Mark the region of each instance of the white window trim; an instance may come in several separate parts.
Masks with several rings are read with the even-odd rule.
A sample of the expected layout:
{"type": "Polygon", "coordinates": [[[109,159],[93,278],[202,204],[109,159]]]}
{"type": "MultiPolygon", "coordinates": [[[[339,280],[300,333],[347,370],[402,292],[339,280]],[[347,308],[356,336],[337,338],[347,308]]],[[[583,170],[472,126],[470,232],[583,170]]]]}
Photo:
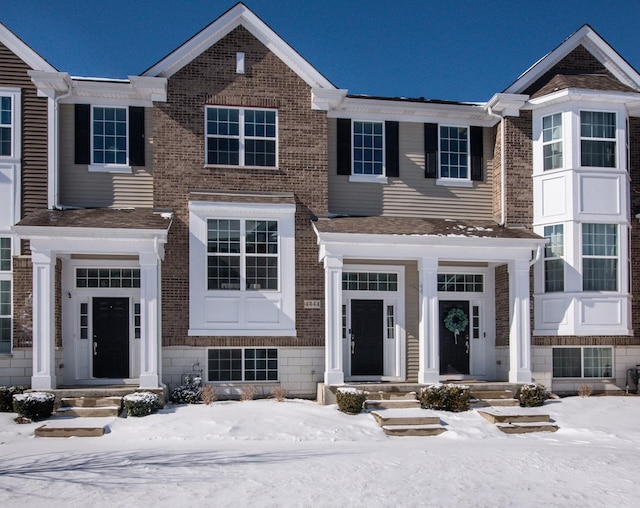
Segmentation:
{"type": "Polygon", "coordinates": [[[587,380],[610,379],[615,378],[615,350],[613,346],[581,346],[552,346],[552,360],[551,369],[552,379],[562,381],[576,379],[587,380]],[[553,376],[553,349],[579,349],[581,358],[581,376],[577,377],[557,377],[553,376]],[[607,377],[584,377],[584,350],[588,348],[591,349],[607,349],[611,350],[611,375],[607,377]]]}
{"type": "Polygon", "coordinates": [[[7,162],[19,162],[22,154],[21,149],[21,122],[22,118],[21,111],[21,90],[13,88],[0,88],[0,96],[11,97],[12,109],[11,136],[11,154],[8,156],[0,156],[0,161],[7,162]]]}
{"type": "Polygon", "coordinates": [[[128,174],[132,173],[132,168],[129,162],[129,121],[129,108],[125,106],[94,104],[96,105],[91,105],[90,124],[90,163],[87,168],[89,172],[123,173],[128,174]],[[100,163],[94,163],[94,112],[96,108],[113,109],[121,109],[125,110],[126,120],[126,132],[125,136],[126,142],[126,164],[100,163]]]}
{"type": "Polygon", "coordinates": [[[581,282],[584,286],[584,259],[613,259],[617,260],[616,275],[616,290],[586,290],[582,287],[582,292],[593,294],[605,294],[609,293],[614,294],[619,294],[622,288],[621,265],[621,227],[618,223],[610,224],[611,223],[584,221],[586,222],[580,224],[580,246],[579,253],[580,263],[579,261],[581,282]],[[583,235],[583,229],[585,224],[604,225],[611,225],[616,226],[616,256],[606,255],[587,255],[583,254],[584,250],[583,235]]]}
{"type": "Polygon", "coordinates": [[[543,172],[547,173],[551,171],[555,171],[564,169],[566,165],[565,144],[565,124],[564,126],[565,119],[562,110],[548,114],[542,115],[539,120],[540,124],[540,139],[542,154],[541,152],[542,170],[543,172]],[[560,142],[562,157],[562,162],[561,167],[545,169],[544,166],[544,149],[546,146],[555,144],[560,142]],[[561,134],[560,139],[553,139],[550,141],[544,141],[544,122],[545,118],[549,118],[560,114],[560,122],[561,134]]]}
{"type": "Polygon", "coordinates": [[[473,187],[473,182],[471,179],[471,157],[470,134],[470,125],[465,125],[438,124],[438,146],[437,157],[438,177],[436,181],[436,185],[442,185],[456,187],[473,187]],[[445,177],[442,176],[442,158],[441,141],[442,137],[441,132],[441,128],[454,128],[458,129],[462,128],[466,129],[467,135],[467,175],[465,178],[445,177]]]}
{"type": "Polygon", "coordinates": [[[189,250],[189,307],[190,313],[189,336],[295,336],[295,204],[257,204],[218,202],[189,201],[190,216],[189,227],[190,231],[189,250]],[[239,219],[278,220],[279,248],[279,267],[287,267],[279,270],[279,290],[208,290],[206,272],[207,260],[207,219],[239,219]],[[251,309],[261,309],[270,315],[263,320],[251,316],[251,309]],[[228,310],[224,316],[213,317],[210,309],[217,305],[219,309],[223,307],[228,310]]]}
{"type": "Polygon", "coordinates": [[[581,168],[595,169],[600,171],[613,170],[622,167],[621,163],[624,159],[621,158],[621,146],[626,154],[626,143],[624,143],[624,136],[621,136],[620,115],[618,111],[608,109],[586,108],[580,108],[577,112],[576,119],[577,125],[576,132],[577,166],[581,168]],[[581,128],[581,112],[610,113],[615,114],[615,134],[613,138],[600,138],[582,137],[581,128]],[[582,140],[601,141],[615,142],[615,163],[613,167],[605,166],[582,166],[582,153],[581,144],[582,140]]]}
{"type": "Polygon", "coordinates": [[[349,182],[374,183],[384,184],[388,183],[388,178],[386,175],[386,136],[385,121],[365,119],[358,119],[356,118],[351,120],[351,151],[350,155],[351,167],[351,173],[349,177],[349,182]],[[380,124],[382,127],[382,174],[379,175],[375,174],[370,175],[357,173],[354,172],[355,164],[354,150],[355,124],[357,122],[361,123],[380,124]]]}
{"type": "Polygon", "coordinates": [[[228,106],[216,105],[205,105],[204,124],[205,141],[204,144],[204,167],[211,167],[234,168],[243,168],[273,170],[279,167],[279,113],[277,109],[269,108],[228,106]],[[260,111],[275,112],[275,124],[276,134],[274,138],[268,137],[250,136],[249,139],[251,139],[275,141],[275,166],[250,166],[245,164],[245,136],[244,132],[246,111],[260,111]],[[237,136],[233,135],[211,135],[208,133],[207,118],[207,111],[210,109],[219,109],[238,110],[239,114],[239,133],[237,136]],[[207,140],[210,138],[238,139],[239,143],[239,161],[238,165],[230,164],[221,164],[209,163],[208,158],[207,140]]]}

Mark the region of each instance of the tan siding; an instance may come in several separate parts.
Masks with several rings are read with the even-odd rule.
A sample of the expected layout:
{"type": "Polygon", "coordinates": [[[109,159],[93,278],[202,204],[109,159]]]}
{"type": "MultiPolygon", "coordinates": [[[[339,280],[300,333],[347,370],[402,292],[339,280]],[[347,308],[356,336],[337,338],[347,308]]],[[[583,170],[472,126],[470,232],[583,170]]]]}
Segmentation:
{"type": "Polygon", "coordinates": [[[494,129],[485,129],[484,144],[484,167],[485,180],[481,182],[474,182],[472,187],[456,187],[437,185],[436,180],[424,178],[424,144],[423,125],[419,123],[401,123],[399,128],[400,178],[391,178],[387,184],[349,182],[349,177],[336,174],[337,159],[336,154],[336,120],[332,118],[329,122],[329,207],[331,213],[364,215],[412,216],[442,218],[473,218],[481,220],[493,220],[492,204],[493,144],[494,129]]]}
{"type": "Polygon", "coordinates": [[[132,167],[132,174],[89,172],[86,165],[75,165],[74,160],[74,105],[61,105],[60,113],[60,204],[67,206],[92,207],[153,207],[152,147],[148,141],[152,133],[152,111],[150,107],[145,110],[145,137],[147,141],[145,148],[145,167],[132,167]]]}
{"type": "Polygon", "coordinates": [[[20,88],[22,92],[22,208],[22,217],[34,209],[47,208],[47,98],[37,97],[36,89],[27,73],[30,68],[4,45],[0,44],[0,87],[20,88]]]}

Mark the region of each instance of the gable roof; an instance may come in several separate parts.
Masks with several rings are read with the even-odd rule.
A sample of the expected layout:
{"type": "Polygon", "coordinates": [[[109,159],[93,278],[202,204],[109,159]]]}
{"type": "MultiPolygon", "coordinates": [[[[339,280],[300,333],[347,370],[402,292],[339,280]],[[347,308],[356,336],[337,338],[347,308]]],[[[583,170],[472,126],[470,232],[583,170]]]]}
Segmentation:
{"type": "Polygon", "coordinates": [[[310,87],[333,89],[337,88],[247,7],[242,3],[238,3],[221,16],[175,50],[141,74],[142,76],[165,77],[170,77],[236,28],[241,25],[246,29],[306,82],[310,87]]]}
{"type": "Polygon", "coordinates": [[[34,70],[57,72],[57,70],[4,25],[0,22],[0,43],[4,44],[7,48],[17,56],[30,67],[34,70]]]}
{"type": "Polygon", "coordinates": [[[512,84],[506,89],[505,93],[517,94],[523,92],[574,50],[581,45],[599,61],[603,64],[604,68],[623,84],[635,91],[640,91],[640,74],[621,56],[589,25],[585,24],[557,47],[539,60],[527,70],[512,84]]]}

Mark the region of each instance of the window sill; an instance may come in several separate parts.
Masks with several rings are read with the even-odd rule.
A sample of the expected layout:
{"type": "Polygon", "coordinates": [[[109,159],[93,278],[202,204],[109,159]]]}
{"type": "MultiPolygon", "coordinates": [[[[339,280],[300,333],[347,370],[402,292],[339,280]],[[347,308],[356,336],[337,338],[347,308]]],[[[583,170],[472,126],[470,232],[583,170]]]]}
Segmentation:
{"type": "Polygon", "coordinates": [[[349,175],[349,182],[367,183],[384,184],[388,184],[388,177],[381,175],[349,175]]]}
{"type": "Polygon", "coordinates": [[[206,169],[231,169],[254,170],[265,170],[272,171],[280,169],[278,166],[249,166],[233,165],[211,164],[205,164],[204,167],[206,169]]]}
{"type": "Polygon", "coordinates": [[[473,183],[471,180],[461,179],[436,179],[436,185],[455,187],[473,187],[473,183]]]}
{"type": "Polygon", "coordinates": [[[100,165],[92,164],[88,166],[88,172],[110,173],[132,174],[132,167],[127,165],[100,165]]]}

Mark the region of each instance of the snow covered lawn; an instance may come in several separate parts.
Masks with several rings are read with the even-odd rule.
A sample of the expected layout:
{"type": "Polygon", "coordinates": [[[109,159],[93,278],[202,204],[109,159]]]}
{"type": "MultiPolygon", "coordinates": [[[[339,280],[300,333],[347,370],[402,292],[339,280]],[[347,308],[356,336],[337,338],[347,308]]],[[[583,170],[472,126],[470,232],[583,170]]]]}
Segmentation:
{"type": "Polygon", "coordinates": [[[438,412],[448,431],[437,437],[386,437],[369,414],[350,416],[338,412],[335,406],[324,407],[308,401],[294,400],[285,401],[217,402],[210,406],[168,406],[157,414],[141,418],[111,418],[108,435],[98,438],[35,438],[32,430],[41,423],[16,425],[12,413],[0,413],[0,507],[13,507],[210,507],[274,506],[317,507],[365,506],[370,507],[543,507],[632,507],[640,501],[640,397],[578,397],[552,401],[534,411],[548,412],[561,428],[557,432],[506,436],[474,411],[457,414],[438,412]]]}

